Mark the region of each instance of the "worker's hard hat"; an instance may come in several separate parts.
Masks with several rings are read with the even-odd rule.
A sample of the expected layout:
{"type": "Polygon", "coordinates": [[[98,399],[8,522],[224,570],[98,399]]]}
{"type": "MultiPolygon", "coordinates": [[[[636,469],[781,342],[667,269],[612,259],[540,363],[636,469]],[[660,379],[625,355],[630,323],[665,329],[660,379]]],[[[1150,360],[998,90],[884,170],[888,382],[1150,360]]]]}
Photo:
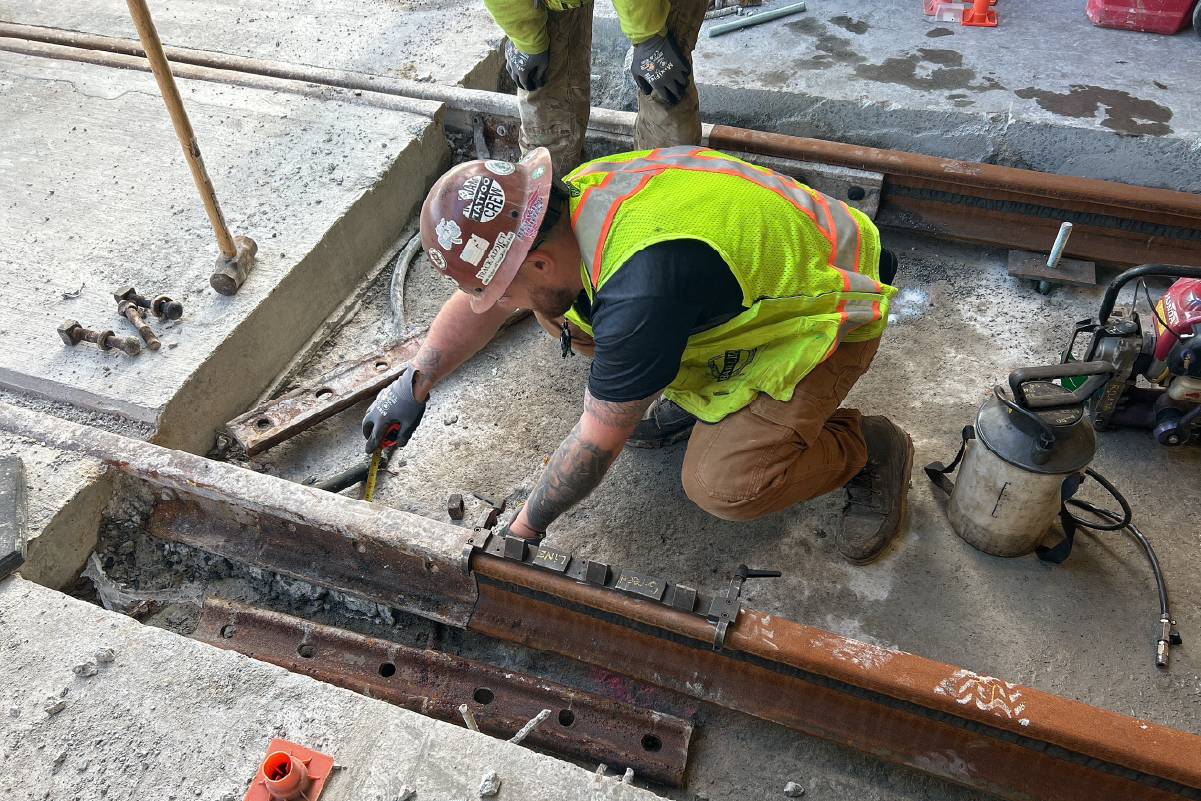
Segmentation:
{"type": "Polygon", "coordinates": [[[540,147],[529,152],[516,164],[499,160],[475,160],[456,165],[436,182],[423,204],[420,221],[421,243],[429,259],[439,271],[453,279],[471,298],[472,309],[479,314],[490,308],[503,296],[532,246],[547,210],[552,179],[551,159],[548,149],[540,147]]]}

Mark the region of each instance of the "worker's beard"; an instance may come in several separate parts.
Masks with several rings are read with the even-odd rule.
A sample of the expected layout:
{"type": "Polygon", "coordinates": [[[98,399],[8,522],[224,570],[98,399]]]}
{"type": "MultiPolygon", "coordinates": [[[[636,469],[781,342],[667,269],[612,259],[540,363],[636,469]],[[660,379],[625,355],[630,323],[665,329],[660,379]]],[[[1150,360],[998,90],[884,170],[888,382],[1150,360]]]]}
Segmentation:
{"type": "Polygon", "coordinates": [[[536,287],[529,290],[530,300],[534,311],[541,315],[552,319],[562,317],[572,306],[578,294],[574,289],[561,287],[536,287]]]}

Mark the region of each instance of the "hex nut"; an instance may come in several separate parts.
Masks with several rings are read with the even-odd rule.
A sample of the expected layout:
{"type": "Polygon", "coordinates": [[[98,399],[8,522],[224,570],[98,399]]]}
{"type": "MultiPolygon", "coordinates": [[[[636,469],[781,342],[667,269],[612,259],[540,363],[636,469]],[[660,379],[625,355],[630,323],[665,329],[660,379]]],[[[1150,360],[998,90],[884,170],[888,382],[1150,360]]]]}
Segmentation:
{"type": "Polygon", "coordinates": [[[65,344],[73,346],[79,342],[75,335],[75,331],[81,327],[77,320],[67,320],[60,324],[57,330],[65,344]]]}
{"type": "Polygon", "coordinates": [[[465,515],[464,499],[462,494],[456,493],[450,496],[447,503],[447,511],[448,515],[452,520],[459,521],[463,520],[465,515]]]}

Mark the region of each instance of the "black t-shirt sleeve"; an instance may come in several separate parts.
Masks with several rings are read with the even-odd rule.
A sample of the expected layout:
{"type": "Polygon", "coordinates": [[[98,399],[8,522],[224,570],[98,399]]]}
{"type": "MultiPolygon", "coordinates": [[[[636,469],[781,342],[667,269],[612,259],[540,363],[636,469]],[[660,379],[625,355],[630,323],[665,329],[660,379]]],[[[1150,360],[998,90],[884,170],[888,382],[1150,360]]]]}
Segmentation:
{"type": "Polygon", "coordinates": [[[590,313],[596,347],[587,387],[594,398],[615,402],[629,402],[654,395],[667,386],[676,376],[688,338],[695,331],[718,325],[743,311],[741,286],[720,254],[701,240],[685,239],[657,243],[634,254],[606,281],[596,295],[590,313]]]}

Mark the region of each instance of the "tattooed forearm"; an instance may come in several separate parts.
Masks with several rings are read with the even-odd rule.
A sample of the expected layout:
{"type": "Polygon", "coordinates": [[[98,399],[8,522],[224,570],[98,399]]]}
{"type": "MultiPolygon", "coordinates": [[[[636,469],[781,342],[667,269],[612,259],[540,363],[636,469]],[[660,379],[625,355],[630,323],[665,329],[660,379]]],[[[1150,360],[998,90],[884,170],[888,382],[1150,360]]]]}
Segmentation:
{"type": "Polygon", "coordinates": [[[578,424],[554,453],[526,504],[526,521],[535,531],[544,531],[553,521],[586,496],[598,485],[620,449],[608,450],[582,437],[580,424],[578,424]]]}
{"type": "Polygon", "coordinates": [[[414,393],[420,397],[426,396],[440,378],[439,370],[443,357],[442,349],[427,345],[423,345],[411,363],[418,371],[414,381],[414,393]]]}

